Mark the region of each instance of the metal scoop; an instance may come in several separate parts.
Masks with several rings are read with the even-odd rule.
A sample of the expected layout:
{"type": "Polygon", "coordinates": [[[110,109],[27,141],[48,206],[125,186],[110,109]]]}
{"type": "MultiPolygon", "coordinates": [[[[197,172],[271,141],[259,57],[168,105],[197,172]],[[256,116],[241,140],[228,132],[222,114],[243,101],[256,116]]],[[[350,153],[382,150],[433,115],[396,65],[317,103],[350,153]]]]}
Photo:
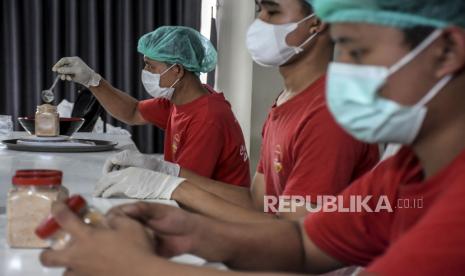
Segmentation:
{"type": "Polygon", "coordinates": [[[58,82],[60,78],[60,76],[57,76],[54,81],[51,87],[47,90],[43,90],[41,94],[42,99],[45,103],[49,103],[53,102],[55,98],[55,93],[54,95],[53,91],[52,91],[58,82]]]}

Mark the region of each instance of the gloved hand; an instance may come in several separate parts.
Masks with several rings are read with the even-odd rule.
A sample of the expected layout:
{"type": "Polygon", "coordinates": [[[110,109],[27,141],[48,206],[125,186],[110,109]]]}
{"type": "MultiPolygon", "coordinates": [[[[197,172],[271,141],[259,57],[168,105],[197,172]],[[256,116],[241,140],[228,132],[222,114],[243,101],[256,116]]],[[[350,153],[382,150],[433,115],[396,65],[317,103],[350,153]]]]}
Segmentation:
{"type": "Polygon", "coordinates": [[[155,171],[174,176],[179,176],[180,166],[176,164],[162,160],[154,156],[149,156],[141,154],[135,151],[125,150],[108,158],[104,164],[103,173],[104,174],[120,169],[124,169],[128,167],[134,167],[143,168],[155,171]]]}
{"type": "Polygon", "coordinates": [[[102,77],[96,73],[89,67],[78,57],[63,57],[53,66],[52,71],[56,72],[60,75],[62,80],[74,81],[87,87],[92,86],[98,86],[102,77]]]}
{"type": "Polygon", "coordinates": [[[112,172],[103,176],[95,186],[93,195],[97,197],[109,198],[110,197],[126,197],[140,199],[170,199],[173,192],[185,179],[164,174],[140,168],[131,167],[123,170],[112,172]]]}

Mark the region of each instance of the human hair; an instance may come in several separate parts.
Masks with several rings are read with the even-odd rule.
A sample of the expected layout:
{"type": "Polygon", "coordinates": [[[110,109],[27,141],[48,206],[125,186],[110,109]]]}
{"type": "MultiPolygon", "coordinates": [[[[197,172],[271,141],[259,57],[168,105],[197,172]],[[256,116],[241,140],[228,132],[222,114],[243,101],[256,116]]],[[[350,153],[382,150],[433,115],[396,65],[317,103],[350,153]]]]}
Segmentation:
{"type": "Polygon", "coordinates": [[[307,1],[303,0],[299,0],[302,6],[303,11],[305,16],[309,16],[310,15],[314,12],[312,7],[307,1]]]}
{"type": "MultiPolygon", "coordinates": [[[[299,0],[300,3],[302,7],[303,15],[306,16],[307,16],[313,13],[313,9],[312,7],[307,1],[303,0],[299,0]]],[[[255,2],[256,8],[256,12],[260,12],[260,0],[254,0],[255,2]]]]}
{"type": "Polygon", "coordinates": [[[429,36],[435,29],[434,27],[426,26],[413,26],[415,27],[401,29],[403,30],[404,36],[404,41],[409,47],[413,49],[417,46],[429,36]]]}

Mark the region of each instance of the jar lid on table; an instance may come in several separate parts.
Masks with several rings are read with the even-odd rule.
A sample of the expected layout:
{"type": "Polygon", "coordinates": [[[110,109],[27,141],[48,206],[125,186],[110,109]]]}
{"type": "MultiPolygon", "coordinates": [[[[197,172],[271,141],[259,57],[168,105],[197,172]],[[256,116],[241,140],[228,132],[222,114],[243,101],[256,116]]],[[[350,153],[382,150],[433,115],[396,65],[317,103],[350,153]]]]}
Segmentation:
{"type": "Polygon", "coordinates": [[[12,180],[12,184],[16,186],[48,186],[53,185],[51,186],[61,185],[63,175],[62,171],[54,170],[18,170],[12,180]]]}
{"type": "MultiPolygon", "coordinates": [[[[42,239],[46,239],[51,236],[57,231],[61,229],[60,226],[52,215],[51,215],[37,227],[35,231],[36,235],[42,239]]],[[[87,202],[82,196],[78,195],[74,195],[66,200],[66,204],[73,213],[78,214],[82,212],[87,206],[87,202]]]]}

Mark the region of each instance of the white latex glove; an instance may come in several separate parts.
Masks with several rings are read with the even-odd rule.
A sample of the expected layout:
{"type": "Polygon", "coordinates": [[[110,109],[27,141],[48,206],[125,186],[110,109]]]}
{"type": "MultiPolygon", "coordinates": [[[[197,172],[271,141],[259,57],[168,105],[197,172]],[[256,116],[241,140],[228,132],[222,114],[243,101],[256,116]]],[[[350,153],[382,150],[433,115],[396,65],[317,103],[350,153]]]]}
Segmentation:
{"type": "Polygon", "coordinates": [[[94,189],[93,195],[97,197],[109,198],[110,197],[126,197],[140,199],[170,199],[173,192],[185,179],[164,174],[145,169],[132,167],[120,171],[116,171],[105,175],[99,180],[94,189]]]}
{"type": "Polygon", "coordinates": [[[130,167],[134,167],[143,168],[155,171],[174,176],[179,176],[180,166],[176,164],[162,160],[154,156],[147,156],[135,151],[126,150],[109,157],[104,164],[103,173],[104,174],[111,172],[115,170],[124,169],[130,167]]]}
{"type": "Polygon", "coordinates": [[[62,80],[66,80],[76,82],[85,86],[89,89],[89,86],[98,86],[101,80],[101,76],[93,71],[91,68],[78,57],[63,57],[53,66],[52,71],[56,72],[60,75],[62,80]]]}

